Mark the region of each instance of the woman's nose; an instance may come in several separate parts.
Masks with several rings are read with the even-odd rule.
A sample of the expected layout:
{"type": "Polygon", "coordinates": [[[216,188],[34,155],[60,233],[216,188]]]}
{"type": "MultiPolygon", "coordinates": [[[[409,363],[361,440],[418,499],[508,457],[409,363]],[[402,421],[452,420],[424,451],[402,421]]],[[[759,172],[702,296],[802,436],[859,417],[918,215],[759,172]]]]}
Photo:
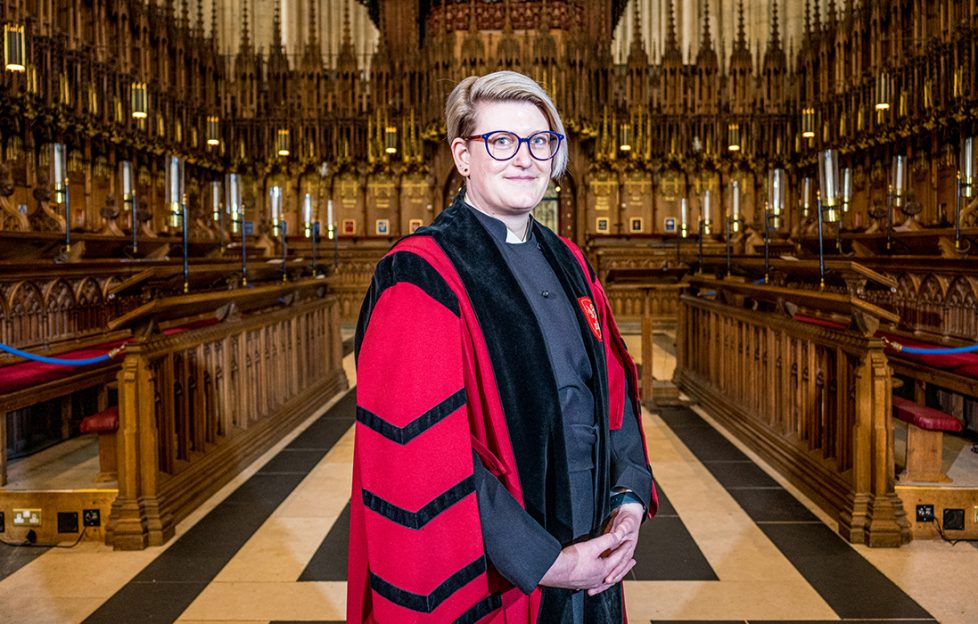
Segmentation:
{"type": "Polygon", "coordinates": [[[521,141],[513,158],[513,159],[518,166],[529,166],[532,162],[532,157],[530,153],[530,146],[528,142],[521,141]]]}

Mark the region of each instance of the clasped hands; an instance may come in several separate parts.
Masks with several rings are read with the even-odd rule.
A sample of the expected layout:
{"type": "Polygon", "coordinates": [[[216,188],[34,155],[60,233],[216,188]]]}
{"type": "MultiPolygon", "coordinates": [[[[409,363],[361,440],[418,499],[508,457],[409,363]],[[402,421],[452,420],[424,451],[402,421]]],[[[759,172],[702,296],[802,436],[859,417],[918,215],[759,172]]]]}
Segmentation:
{"type": "Polygon", "coordinates": [[[644,511],[643,505],[636,503],[627,503],[615,509],[605,533],[589,540],[573,544],[562,549],[554,563],[540,581],[540,585],[578,590],[587,590],[589,595],[598,594],[620,582],[636,563],[633,556],[644,511]]]}

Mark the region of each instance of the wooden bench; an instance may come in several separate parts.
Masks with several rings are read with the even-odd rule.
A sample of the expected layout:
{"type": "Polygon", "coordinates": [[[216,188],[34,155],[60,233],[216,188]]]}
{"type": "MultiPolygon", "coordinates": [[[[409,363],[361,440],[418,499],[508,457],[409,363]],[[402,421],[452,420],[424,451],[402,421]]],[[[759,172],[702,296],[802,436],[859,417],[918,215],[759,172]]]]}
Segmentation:
{"type": "Polygon", "coordinates": [[[100,470],[96,478],[96,482],[116,481],[118,476],[118,468],[116,448],[116,434],[119,424],[118,406],[112,406],[104,410],[86,417],[80,422],[80,433],[96,433],[98,437],[99,459],[100,470]]]}
{"type": "Polygon", "coordinates": [[[906,469],[900,476],[902,481],[925,482],[948,482],[952,480],[944,473],[942,466],[943,458],[943,432],[948,431],[958,433],[963,429],[962,423],[956,418],[937,409],[918,404],[913,401],[896,396],[892,396],[892,412],[894,417],[907,423],[907,440],[906,469]]]}

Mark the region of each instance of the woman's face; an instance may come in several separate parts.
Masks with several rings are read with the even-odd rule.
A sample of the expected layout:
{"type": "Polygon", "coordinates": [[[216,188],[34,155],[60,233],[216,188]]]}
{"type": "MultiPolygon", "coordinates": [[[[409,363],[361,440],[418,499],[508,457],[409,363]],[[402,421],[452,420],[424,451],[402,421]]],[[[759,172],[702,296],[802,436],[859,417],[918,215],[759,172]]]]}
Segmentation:
{"type": "MultiPolygon", "coordinates": [[[[552,160],[539,161],[530,155],[528,144],[522,143],[513,159],[502,161],[495,160],[489,154],[482,138],[468,140],[456,138],[451,145],[458,171],[467,178],[466,199],[470,204],[490,214],[515,215],[528,213],[540,202],[547,188],[552,168],[552,160]]],[[[521,137],[528,137],[536,132],[550,130],[546,117],[533,103],[520,101],[477,103],[473,136],[494,131],[510,131],[521,137]]]]}

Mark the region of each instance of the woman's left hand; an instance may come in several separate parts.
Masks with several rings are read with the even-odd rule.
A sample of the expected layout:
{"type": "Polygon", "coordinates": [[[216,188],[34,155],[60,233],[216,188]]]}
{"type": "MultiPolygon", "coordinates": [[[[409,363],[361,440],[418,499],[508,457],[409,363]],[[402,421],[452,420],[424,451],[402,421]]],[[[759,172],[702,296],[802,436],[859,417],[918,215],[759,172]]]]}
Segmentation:
{"type": "Polygon", "coordinates": [[[607,532],[612,533],[617,533],[621,541],[615,552],[625,551],[621,563],[607,575],[603,585],[592,588],[588,591],[589,595],[595,595],[613,586],[622,580],[635,564],[633,556],[637,543],[639,531],[645,511],[643,505],[636,503],[627,503],[615,508],[607,532]]]}

